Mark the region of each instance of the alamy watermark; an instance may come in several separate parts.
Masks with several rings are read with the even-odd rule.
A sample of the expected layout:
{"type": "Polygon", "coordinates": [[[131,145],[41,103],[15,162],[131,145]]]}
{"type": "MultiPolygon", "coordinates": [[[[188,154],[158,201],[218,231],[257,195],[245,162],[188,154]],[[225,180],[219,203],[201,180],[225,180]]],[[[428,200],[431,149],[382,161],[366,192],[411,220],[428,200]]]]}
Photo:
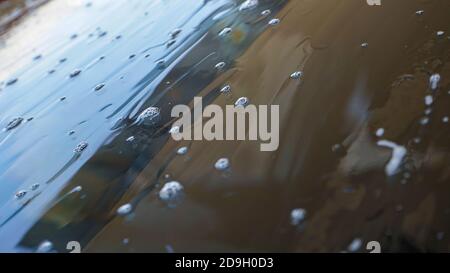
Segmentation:
{"type": "Polygon", "coordinates": [[[203,109],[202,97],[194,97],[193,115],[190,107],[186,105],[177,105],[172,108],[171,117],[178,118],[174,123],[171,130],[171,135],[175,141],[188,140],[229,141],[237,140],[260,141],[260,151],[274,151],[278,149],[279,145],[279,105],[257,105],[248,104],[248,98],[240,98],[235,105],[226,105],[224,110],[221,106],[213,104],[207,106],[203,109]],[[203,118],[207,119],[205,123],[203,118]]]}

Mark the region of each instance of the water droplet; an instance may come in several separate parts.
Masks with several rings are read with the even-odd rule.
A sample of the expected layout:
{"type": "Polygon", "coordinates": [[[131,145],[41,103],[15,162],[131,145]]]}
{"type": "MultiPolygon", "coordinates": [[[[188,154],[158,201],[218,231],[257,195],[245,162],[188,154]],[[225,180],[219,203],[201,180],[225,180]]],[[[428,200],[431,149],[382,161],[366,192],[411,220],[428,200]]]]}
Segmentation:
{"type": "Polygon", "coordinates": [[[37,248],[36,252],[39,253],[48,253],[52,251],[53,249],[53,243],[47,240],[41,242],[37,248]]]}
{"type": "Polygon", "coordinates": [[[52,74],[56,72],[55,69],[52,69],[48,71],[48,74],[52,74]]]}
{"type": "Polygon", "coordinates": [[[31,186],[31,190],[33,191],[37,190],[40,186],[40,184],[38,183],[36,183],[31,186]]]}
{"type": "Polygon", "coordinates": [[[268,22],[269,25],[274,26],[279,24],[280,23],[280,19],[276,18],[272,19],[268,22]]]}
{"type": "Polygon", "coordinates": [[[117,214],[121,216],[123,216],[129,214],[133,209],[132,205],[128,203],[126,204],[125,204],[121,206],[117,209],[117,214]]]}
{"type": "Polygon", "coordinates": [[[123,244],[125,245],[129,244],[129,239],[128,238],[124,238],[122,241],[123,244]]]}
{"type": "Polygon", "coordinates": [[[378,137],[382,137],[383,136],[385,131],[384,128],[379,128],[378,130],[377,128],[376,135],[378,137]]]}
{"type": "Polygon", "coordinates": [[[439,38],[440,37],[444,36],[445,32],[443,31],[437,31],[436,34],[439,38]]]}
{"type": "Polygon", "coordinates": [[[84,141],[83,141],[81,142],[80,142],[74,150],[75,155],[76,154],[80,154],[88,147],[88,143],[84,141]]]}
{"type": "Polygon", "coordinates": [[[427,125],[429,122],[429,118],[428,117],[424,117],[420,119],[419,123],[422,125],[427,125]]]}
{"type": "Polygon", "coordinates": [[[365,42],[361,44],[362,49],[363,48],[366,48],[370,45],[366,42],[365,42]]]}
{"type": "Polygon", "coordinates": [[[70,40],[71,38],[72,40],[77,38],[79,36],[77,34],[73,34],[70,36],[70,40]]]}
{"type": "Polygon", "coordinates": [[[238,99],[237,100],[235,103],[235,107],[246,107],[249,103],[249,99],[246,97],[242,97],[238,99]]]}
{"type": "Polygon", "coordinates": [[[255,8],[258,4],[258,0],[247,0],[243,2],[239,7],[239,11],[245,11],[255,8]]]}
{"type": "Polygon", "coordinates": [[[81,73],[81,70],[80,69],[76,69],[71,73],[69,74],[70,78],[73,78],[77,76],[81,73]]]}
{"type": "Polygon", "coordinates": [[[175,126],[173,127],[169,130],[169,134],[178,134],[180,132],[180,128],[179,126],[175,126]]]}
{"type": "Polygon", "coordinates": [[[222,171],[227,169],[231,166],[230,165],[229,159],[225,158],[221,158],[217,160],[214,166],[217,170],[222,171]]]}
{"type": "Polygon", "coordinates": [[[431,95],[427,95],[425,98],[425,105],[429,106],[433,104],[433,97],[431,95]]]}
{"type": "Polygon", "coordinates": [[[432,113],[432,109],[433,108],[429,107],[425,109],[424,114],[426,115],[430,115],[432,113]]]}
{"type": "Polygon", "coordinates": [[[225,28],[221,31],[220,31],[218,35],[222,37],[223,36],[227,35],[232,32],[232,28],[227,27],[225,28]]]}
{"type": "Polygon", "coordinates": [[[160,116],[160,109],[157,107],[150,107],[146,109],[138,116],[137,121],[138,124],[150,125],[154,125],[158,120],[160,116]]]}
{"type": "Polygon", "coordinates": [[[105,85],[105,83],[101,83],[99,84],[95,87],[95,91],[98,91],[102,89],[105,85]]]}
{"type": "Polygon", "coordinates": [[[166,65],[165,60],[160,60],[156,62],[156,67],[159,69],[164,69],[166,65]]]}
{"type": "Polygon", "coordinates": [[[27,193],[28,192],[24,190],[20,190],[22,191],[19,191],[15,194],[15,198],[18,199],[22,199],[27,193]]]}
{"type": "Polygon", "coordinates": [[[231,86],[229,85],[225,85],[225,86],[221,88],[220,92],[223,93],[227,93],[231,92],[231,86]]]}
{"type": "Polygon", "coordinates": [[[180,155],[184,155],[188,152],[188,148],[186,146],[182,146],[184,147],[180,147],[177,151],[177,154],[180,155]]]}
{"type": "Polygon", "coordinates": [[[269,9],[267,9],[261,12],[261,16],[265,17],[271,14],[271,10],[269,9]]]}
{"type": "Polygon", "coordinates": [[[15,118],[9,122],[5,128],[7,130],[11,130],[17,127],[22,123],[23,119],[24,118],[18,117],[15,118]]]}
{"type": "Polygon", "coordinates": [[[385,140],[381,140],[376,143],[380,146],[385,147],[392,149],[392,153],[391,158],[385,168],[385,172],[387,176],[392,176],[398,173],[399,169],[400,166],[403,161],[404,157],[406,156],[407,152],[406,148],[390,141],[385,140]]]}
{"type": "Polygon", "coordinates": [[[183,192],[184,187],[178,182],[176,181],[172,181],[167,183],[162,187],[162,188],[159,193],[159,198],[163,201],[169,203],[171,203],[175,201],[178,201],[181,196],[183,192]]]}
{"type": "Polygon", "coordinates": [[[177,42],[176,41],[175,39],[171,39],[167,42],[166,46],[169,47],[177,42]]]}
{"type": "Polygon", "coordinates": [[[446,116],[442,118],[442,122],[444,123],[448,123],[449,122],[449,118],[450,117],[446,116]]]}
{"type": "Polygon", "coordinates": [[[63,58],[58,61],[61,63],[63,63],[67,61],[67,58],[63,58]]]}
{"type": "Polygon", "coordinates": [[[301,208],[296,208],[298,209],[293,209],[291,212],[291,224],[295,226],[300,224],[306,217],[306,210],[305,210],[301,208]]]}
{"type": "Polygon", "coordinates": [[[226,63],[224,62],[220,62],[216,64],[215,67],[217,70],[222,70],[226,65],[226,63]]]}
{"type": "Polygon", "coordinates": [[[11,79],[6,82],[6,86],[10,86],[16,83],[18,80],[17,78],[12,78],[14,79],[11,79]]]}
{"type": "Polygon", "coordinates": [[[137,55],[133,54],[129,56],[129,59],[132,59],[137,55]]]}
{"type": "Polygon", "coordinates": [[[300,79],[302,77],[303,73],[300,71],[295,71],[297,72],[293,72],[290,76],[291,79],[300,79]]]}
{"type": "Polygon", "coordinates": [[[33,59],[35,61],[36,61],[42,58],[42,55],[39,54],[39,55],[34,56],[33,59]]]}
{"type": "Polygon", "coordinates": [[[172,39],[176,38],[181,32],[182,30],[178,28],[173,30],[172,30],[169,35],[170,35],[172,39]]]}
{"type": "Polygon", "coordinates": [[[419,16],[423,15],[425,11],[423,10],[418,10],[417,12],[416,10],[416,15],[420,15],[419,16]]]}
{"type": "Polygon", "coordinates": [[[348,247],[348,251],[351,252],[355,252],[359,250],[361,248],[362,244],[362,240],[358,238],[357,238],[355,239],[354,239],[348,247]]]}
{"type": "Polygon", "coordinates": [[[436,74],[431,75],[430,80],[429,78],[429,83],[431,90],[435,90],[439,87],[439,83],[441,78],[439,74],[436,73],[436,74]]]}
{"type": "Polygon", "coordinates": [[[127,138],[126,141],[127,142],[132,142],[136,139],[135,138],[134,136],[131,136],[127,138]]]}

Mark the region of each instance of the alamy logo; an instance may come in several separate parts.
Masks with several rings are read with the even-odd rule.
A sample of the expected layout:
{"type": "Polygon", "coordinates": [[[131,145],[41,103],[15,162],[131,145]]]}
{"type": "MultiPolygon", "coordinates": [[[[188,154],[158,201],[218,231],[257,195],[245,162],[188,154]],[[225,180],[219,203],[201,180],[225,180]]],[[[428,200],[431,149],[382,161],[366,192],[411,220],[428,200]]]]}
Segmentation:
{"type": "Polygon", "coordinates": [[[248,99],[244,97],[237,100],[235,105],[226,105],[225,110],[218,105],[211,104],[203,109],[202,98],[195,96],[193,110],[193,123],[191,108],[186,105],[177,105],[172,108],[171,117],[180,118],[175,121],[170,132],[174,141],[187,140],[226,141],[239,140],[260,141],[260,151],[274,151],[278,149],[279,143],[279,105],[261,105],[257,106],[248,103],[248,99]],[[208,120],[203,124],[203,118],[208,120]]]}

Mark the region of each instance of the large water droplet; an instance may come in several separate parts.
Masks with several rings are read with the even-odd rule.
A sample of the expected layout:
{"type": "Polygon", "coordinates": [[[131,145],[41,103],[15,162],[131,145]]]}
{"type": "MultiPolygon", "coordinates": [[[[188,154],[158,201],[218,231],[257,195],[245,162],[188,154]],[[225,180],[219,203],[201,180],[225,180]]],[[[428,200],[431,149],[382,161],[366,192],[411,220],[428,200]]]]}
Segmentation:
{"type": "Polygon", "coordinates": [[[176,181],[173,181],[166,183],[162,188],[159,193],[159,198],[163,201],[168,203],[172,203],[175,202],[179,200],[183,192],[184,187],[178,182],[176,181]]]}
{"type": "Polygon", "coordinates": [[[154,125],[159,119],[160,115],[160,109],[157,107],[150,107],[146,109],[138,116],[137,121],[138,124],[150,125],[154,125]]]}

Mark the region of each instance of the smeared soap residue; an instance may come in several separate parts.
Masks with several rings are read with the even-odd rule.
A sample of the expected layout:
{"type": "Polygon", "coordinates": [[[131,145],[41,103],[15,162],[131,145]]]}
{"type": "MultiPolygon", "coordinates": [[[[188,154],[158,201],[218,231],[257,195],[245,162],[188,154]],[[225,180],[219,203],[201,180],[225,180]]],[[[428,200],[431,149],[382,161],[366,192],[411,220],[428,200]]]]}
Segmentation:
{"type": "Polygon", "coordinates": [[[380,146],[387,147],[392,149],[392,155],[390,160],[386,166],[385,168],[385,172],[387,176],[392,176],[399,172],[399,168],[405,156],[406,156],[407,152],[406,148],[395,143],[387,140],[381,140],[376,143],[380,146]]]}

